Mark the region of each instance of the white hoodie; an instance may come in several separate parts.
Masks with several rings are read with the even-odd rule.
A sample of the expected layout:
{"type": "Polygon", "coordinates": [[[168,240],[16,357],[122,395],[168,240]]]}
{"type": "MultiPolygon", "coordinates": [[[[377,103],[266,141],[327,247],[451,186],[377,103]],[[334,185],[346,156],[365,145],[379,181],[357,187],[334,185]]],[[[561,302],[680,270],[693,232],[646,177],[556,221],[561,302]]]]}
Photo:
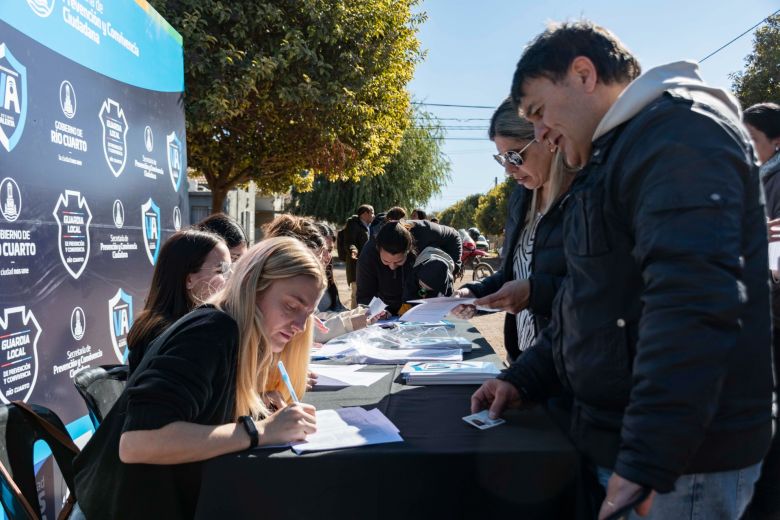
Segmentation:
{"type": "Polygon", "coordinates": [[[697,63],[690,61],[678,61],[650,69],[630,83],[603,117],[595,131],[592,141],[594,141],[614,128],[634,117],[651,102],[667,91],[691,98],[713,107],[724,115],[731,114],[737,121],[741,121],[741,111],[739,103],[732,94],[721,89],[708,86],[702,81],[697,63]]]}

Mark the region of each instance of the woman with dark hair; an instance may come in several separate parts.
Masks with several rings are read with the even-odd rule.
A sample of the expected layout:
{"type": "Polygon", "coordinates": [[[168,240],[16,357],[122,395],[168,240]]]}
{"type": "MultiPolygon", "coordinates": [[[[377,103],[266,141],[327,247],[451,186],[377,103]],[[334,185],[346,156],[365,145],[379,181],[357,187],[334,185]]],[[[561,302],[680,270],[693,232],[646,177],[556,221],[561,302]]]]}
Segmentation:
{"type": "Polygon", "coordinates": [[[214,213],[192,227],[203,231],[207,231],[215,234],[219,236],[225,241],[230,252],[231,261],[235,262],[241,255],[245,253],[248,247],[248,241],[243,229],[233,218],[223,213],[214,213]]]}
{"type": "Polygon", "coordinates": [[[223,286],[231,265],[229,251],[223,240],[215,234],[196,230],[182,230],[174,234],[163,244],[154,270],[149,293],[143,310],[134,321],[127,338],[127,359],[131,373],[136,369],[149,345],[170,325],[207,299],[223,286]]]}
{"type": "MultiPolygon", "coordinates": [[[[519,116],[516,108],[508,98],[496,110],[491,120],[488,134],[499,152],[494,158],[518,184],[510,196],[506,225],[503,268],[483,280],[465,285],[455,293],[462,297],[476,297],[484,299],[475,303],[506,311],[504,330],[505,347],[510,360],[514,360],[524,350],[532,345],[537,335],[549,323],[553,300],[566,273],[566,266],[563,248],[563,220],[562,201],[573,178],[573,171],[564,165],[562,154],[548,144],[535,141],[533,124],[519,116]]],[[[474,315],[476,308],[472,305],[458,306],[453,313],[466,320],[474,315]]]]}
{"type": "MultiPolygon", "coordinates": [[[[743,112],[743,121],[752,140],[760,166],[759,171],[765,194],[765,208],[768,219],[770,242],[779,241],[780,237],[773,227],[780,226],[780,105],[772,103],[761,103],[750,107],[743,112]]],[[[746,520],[780,518],[780,496],[777,492],[780,487],[780,437],[777,432],[777,422],[775,435],[770,450],[763,462],[759,480],[755,484],[753,498],[742,519],[746,520]]],[[[780,374],[778,363],[780,359],[780,271],[775,264],[772,268],[771,299],[773,323],[773,349],[776,374],[780,374]]]]}
{"type": "Polygon", "coordinates": [[[321,222],[313,222],[325,240],[325,248],[327,252],[327,262],[324,263],[327,282],[327,286],[326,290],[318,304],[318,312],[334,312],[339,313],[348,310],[341,303],[333,273],[332,254],[336,239],[336,234],[333,228],[328,224],[321,222]]]}
{"type": "Polygon", "coordinates": [[[398,315],[404,302],[415,297],[416,289],[412,290],[416,281],[414,270],[417,254],[422,252],[427,248],[435,248],[446,254],[453,263],[453,273],[457,274],[460,270],[462,245],[460,236],[455,229],[426,221],[388,221],[381,228],[375,239],[370,239],[358,261],[357,280],[357,298],[359,304],[368,304],[375,295],[387,304],[387,312],[398,315]]]}

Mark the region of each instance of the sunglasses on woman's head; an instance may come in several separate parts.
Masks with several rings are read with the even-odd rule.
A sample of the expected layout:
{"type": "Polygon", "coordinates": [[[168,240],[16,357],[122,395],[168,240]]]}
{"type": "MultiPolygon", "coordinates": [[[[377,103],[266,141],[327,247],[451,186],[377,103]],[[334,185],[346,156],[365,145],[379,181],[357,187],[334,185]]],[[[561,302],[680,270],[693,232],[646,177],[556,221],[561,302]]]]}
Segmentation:
{"type": "Polygon", "coordinates": [[[502,154],[494,154],[493,157],[502,167],[506,167],[507,164],[518,167],[524,163],[523,153],[536,141],[532,140],[519,151],[510,150],[502,154]]]}

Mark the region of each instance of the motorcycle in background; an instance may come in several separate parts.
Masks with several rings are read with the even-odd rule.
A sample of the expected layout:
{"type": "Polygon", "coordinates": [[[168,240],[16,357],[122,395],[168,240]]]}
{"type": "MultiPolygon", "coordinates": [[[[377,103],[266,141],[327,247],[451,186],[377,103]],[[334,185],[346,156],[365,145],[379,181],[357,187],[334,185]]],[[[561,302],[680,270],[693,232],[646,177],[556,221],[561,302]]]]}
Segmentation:
{"type": "Polygon", "coordinates": [[[494,270],[492,266],[481,259],[488,254],[486,250],[479,248],[475,240],[471,238],[470,234],[463,229],[459,229],[458,232],[462,240],[462,251],[461,258],[462,268],[457,278],[461,281],[468,266],[472,269],[472,277],[473,281],[479,281],[493,274],[494,270]]]}

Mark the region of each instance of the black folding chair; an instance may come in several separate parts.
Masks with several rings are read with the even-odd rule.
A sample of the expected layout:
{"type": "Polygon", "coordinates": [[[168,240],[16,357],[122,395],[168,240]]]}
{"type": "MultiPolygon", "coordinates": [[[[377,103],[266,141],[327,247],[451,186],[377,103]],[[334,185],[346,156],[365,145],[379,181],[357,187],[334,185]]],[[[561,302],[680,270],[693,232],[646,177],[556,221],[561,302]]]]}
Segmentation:
{"type": "Polygon", "coordinates": [[[74,378],[74,384],[85,402],[93,425],[96,430],[124,390],[129,373],[129,367],[125,365],[104,365],[80,371],[74,378]]]}
{"type": "Polygon", "coordinates": [[[10,520],[37,520],[43,517],[38,504],[39,504],[34,471],[33,445],[40,440],[47,443],[62,474],[69,491],[69,495],[58,519],[70,519],[83,518],[82,513],[73,511],[75,505],[73,460],[80,450],[73,442],[59,417],[52,411],[42,406],[26,404],[22,402],[13,402],[0,408],[0,502],[10,520]]]}

